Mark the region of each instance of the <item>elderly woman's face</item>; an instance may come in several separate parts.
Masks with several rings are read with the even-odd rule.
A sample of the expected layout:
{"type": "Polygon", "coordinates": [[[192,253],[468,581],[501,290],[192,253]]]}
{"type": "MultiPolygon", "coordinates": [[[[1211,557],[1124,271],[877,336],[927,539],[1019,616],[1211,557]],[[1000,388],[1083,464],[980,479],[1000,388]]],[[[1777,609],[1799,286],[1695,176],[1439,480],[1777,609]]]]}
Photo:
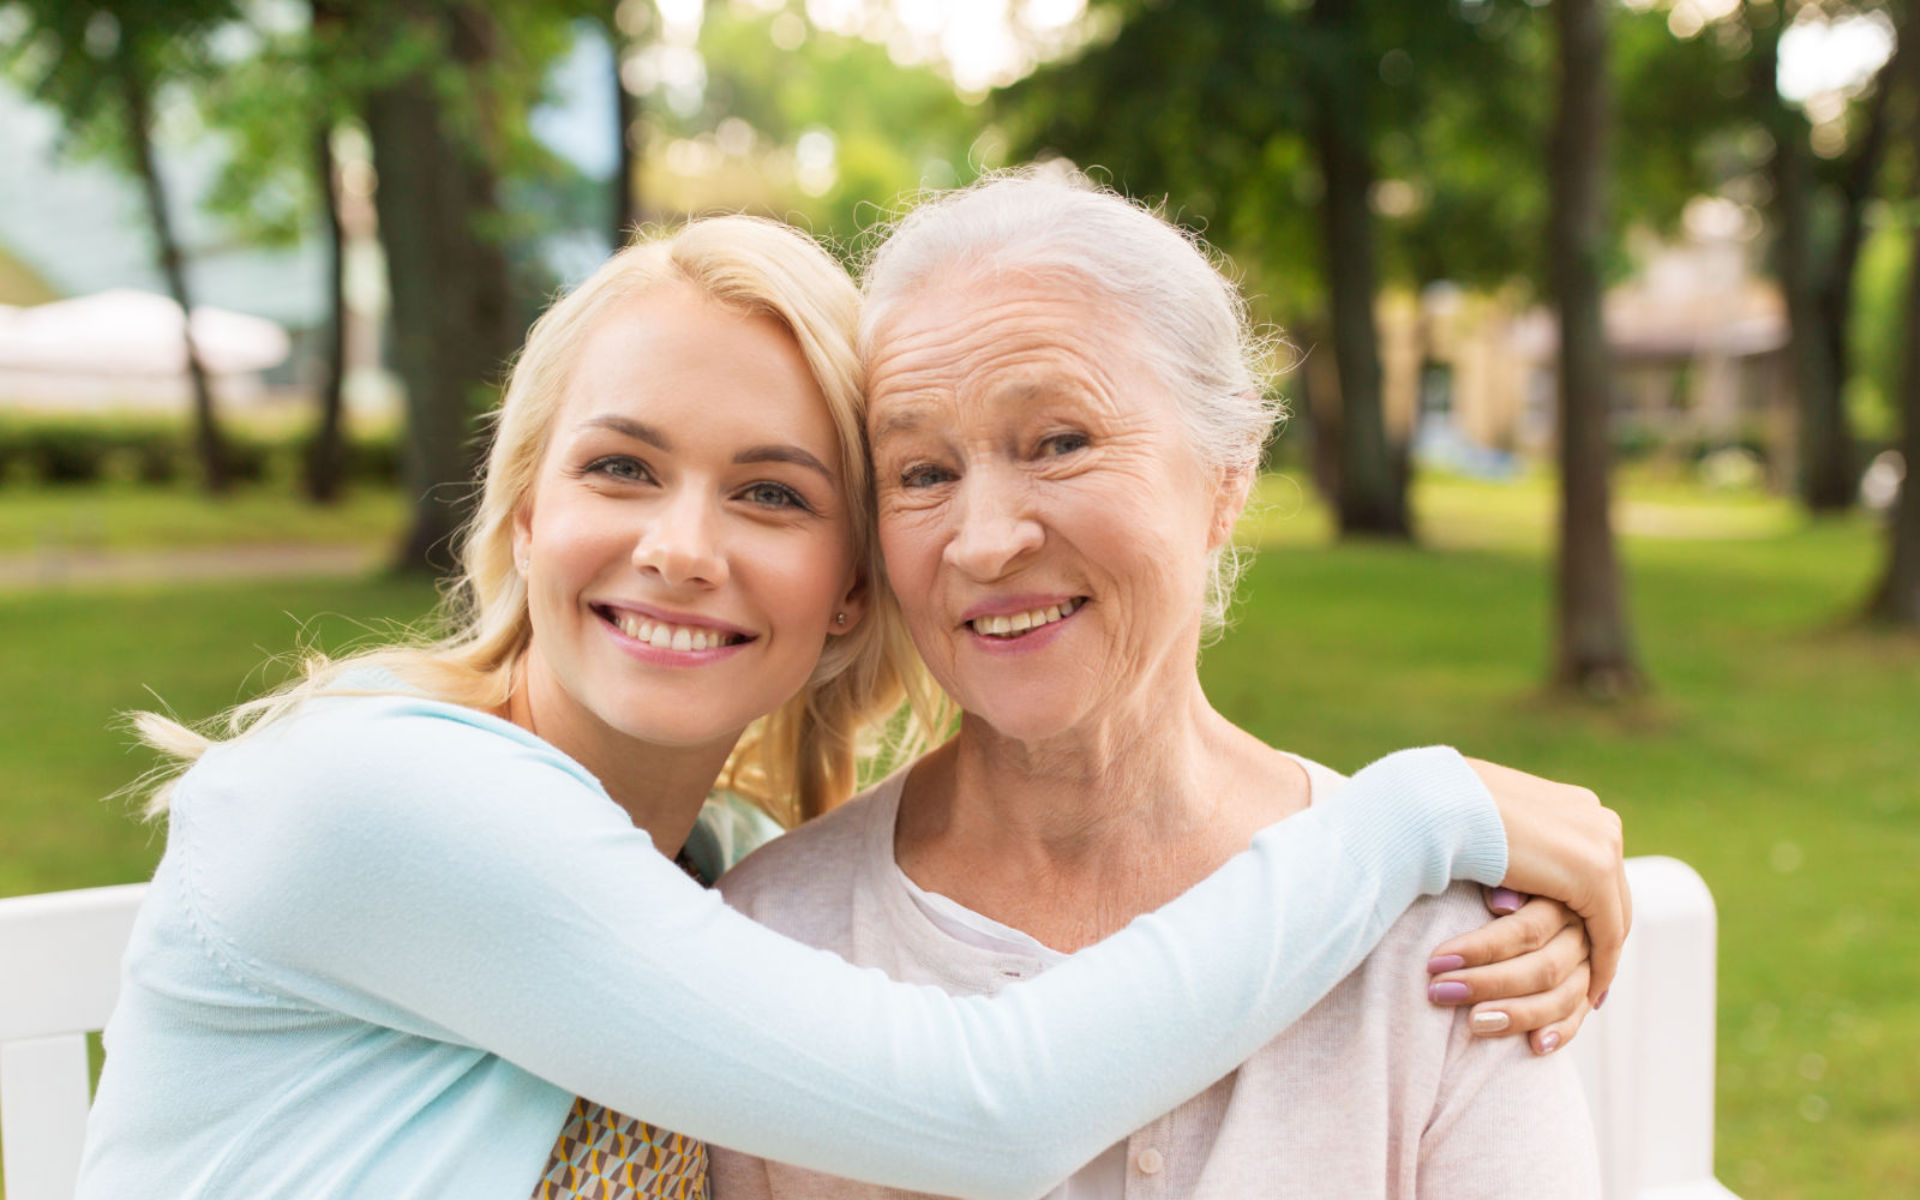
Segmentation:
{"type": "Polygon", "coordinates": [[[1199,459],[1179,425],[1174,400],[1129,346],[1139,336],[1073,280],[1018,277],[929,287],[880,327],[871,358],[869,419],[885,561],[915,642],[940,684],[968,711],[1007,736],[1031,741],[1127,715],[1150,716],[1193,677],[1208,554],[1230,531],[1241,494],[1199,459]]]}

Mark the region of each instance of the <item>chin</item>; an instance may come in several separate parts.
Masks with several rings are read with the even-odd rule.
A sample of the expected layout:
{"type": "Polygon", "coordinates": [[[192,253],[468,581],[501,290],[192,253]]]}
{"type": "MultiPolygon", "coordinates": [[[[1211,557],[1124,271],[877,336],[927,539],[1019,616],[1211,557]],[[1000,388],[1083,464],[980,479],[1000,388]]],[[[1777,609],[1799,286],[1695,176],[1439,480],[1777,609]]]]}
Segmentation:
{"type": "Polygon", "coordinates": [[[597,714],[604,725],[631,740],[652,745],[689,748],[709,745],[720,739],[737,737],[755,714],[738,712],[739,705],[715,705],[710,689],[690,694],[674,689],[648,689],[645,693],[615,700],[597,714]]]}
{"type": "Polygon", "coordinates": [[[1039,695],[1029,696],[1003,693],[978,706],[962,703],[963,711],[979,720],[999,736],[1025,742],[1043,741],[1069,732],[1078,722],[1083,706],[1064,697],[1039,695]]]}
{"type": "Polygon", "coordinates": [[[673,712],[624,713],[610,725],[634,741],[663,747],[692,749],[707,746],[724,739],[736,740],[752,718],[740,718],[732,714],[714,714],[710,716],[681,709],[673,712]]]}

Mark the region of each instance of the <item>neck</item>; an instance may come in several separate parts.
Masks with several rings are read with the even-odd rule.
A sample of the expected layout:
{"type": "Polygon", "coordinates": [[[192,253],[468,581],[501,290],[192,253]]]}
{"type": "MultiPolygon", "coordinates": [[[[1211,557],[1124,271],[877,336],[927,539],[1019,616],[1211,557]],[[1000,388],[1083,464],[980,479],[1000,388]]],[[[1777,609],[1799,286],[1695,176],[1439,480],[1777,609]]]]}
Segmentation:
{"type": "Polygon", "coordinates": [[[1006,735],[968,714],[954,743],[955,814],[976,816],[1007,836],[1029,841],[1062,858],[1110,839],[1151,831],[1155,836],[1178,837],[1208,823],[1220,800],[1208,786],[1221,735],[1231,728],[1211,708],[1196,686],[1146,720],[1105,722],[1040,741],[1024,741],[1006,735]]]}
{"type": "Polygon", "coordinates": [[[894,846],[899,864],[916,882],[1065,951],[1077,949],[1117,930],[1134,916],[1167,902],[1245,848],[1253,833],[1306,804],[1306,778],[1298,766],[1223,719],[1205,699],[1196,678],[1147,720],[1110,723],[1088,732],[1031,743],[1010,738],[968,715],[957,737],[916,766],[902,799],[894,846]]]}
{"type": "Polygon", "coordinates": [[[523,664],[516,675],[505,718],[544,739],[587,769],[666,857],[678,855],[738,735],[696,747],[666,746],[627,736],[579,712],[575,706],[556,702],[551,691],[559,685],[523,664]]]}

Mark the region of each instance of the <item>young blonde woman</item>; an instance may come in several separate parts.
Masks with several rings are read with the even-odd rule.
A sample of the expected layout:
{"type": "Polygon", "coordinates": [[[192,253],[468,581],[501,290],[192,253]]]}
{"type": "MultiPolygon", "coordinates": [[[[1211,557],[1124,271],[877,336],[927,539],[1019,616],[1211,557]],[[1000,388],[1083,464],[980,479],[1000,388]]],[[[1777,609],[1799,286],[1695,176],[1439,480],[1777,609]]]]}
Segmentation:
{"type": "Polygon", "coordinates": [[[533,330],[503,402],[447,638],[314,665],[298,686],[233,713],[219,741],[148,716],[147,738],[193,762],[155,800],[169,815],[168,845],[133,935],[84,1162],[80,1195],[466,1197],[705,1195],[705,1140],[877,1183],[969,1197],[1034,1195],[1150,1116],[1202,1089],[1320,999],[1414,897],[1461,877],[1554,894],[1590,913],[1619,908],[1617,822],[1586,793],[1488,771],[1493,790],[1451,751],[1407,751],[1358,774],[1339,803],[1286,822],[1192,892],[1042,978],[986,1001],[896,983],[775,935],[730,911],[673,863],[718,777],[806,817],[851,791],[858,734],[900,702],[904,639],[871,574],[874,534],[853,334],[858,296],[838,265],[802,236],[764,221],[720,217],[626,250],[550,311],[533,330]]]}

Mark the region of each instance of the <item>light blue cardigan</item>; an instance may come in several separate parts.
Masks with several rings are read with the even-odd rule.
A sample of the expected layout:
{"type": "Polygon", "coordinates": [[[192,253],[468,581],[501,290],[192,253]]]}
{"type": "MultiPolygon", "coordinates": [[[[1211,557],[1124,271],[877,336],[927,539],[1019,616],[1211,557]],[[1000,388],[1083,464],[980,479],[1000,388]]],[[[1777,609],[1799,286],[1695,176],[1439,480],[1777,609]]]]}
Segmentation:
{"type": "Polygon", "coordinates": [[[175,790],[167,849],[134,932],[88,1137],[80,1197],[447,1197],[522,1200],[530,1194],[576,1092],[661,1126],[752,1153],[916,1190],[989,1198],[1036,1195],[1113,1141],[1222,1076],[1307,1009],[1364,956],[1406,904],[1458,877],[1493,883],[1505,873],[1505,838],[1490,797],[1456,753],[1439,748],[1399,753],[1358,774],[1339,800],[1280,823],[1188,895],[1046,975],[985,1000],[904,984],[777,936],[728,909],[661,855],[583,768],[527,731],[469,709],[409,696],[326,698],[204,755],[175,790]]]}

